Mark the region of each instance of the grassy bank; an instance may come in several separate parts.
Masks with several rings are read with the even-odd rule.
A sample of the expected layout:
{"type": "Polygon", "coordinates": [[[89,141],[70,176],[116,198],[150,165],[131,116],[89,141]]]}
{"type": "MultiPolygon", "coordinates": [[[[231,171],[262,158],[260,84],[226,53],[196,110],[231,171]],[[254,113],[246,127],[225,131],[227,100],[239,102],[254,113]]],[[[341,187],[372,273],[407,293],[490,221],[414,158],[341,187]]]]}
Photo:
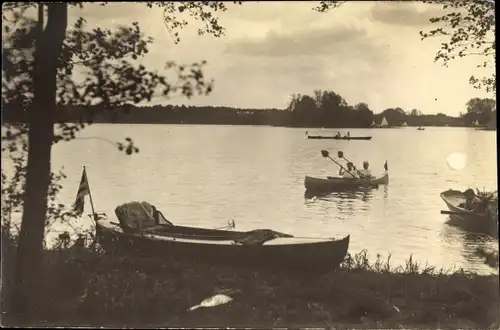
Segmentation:
{"type": "MultiPolygon", "coordinates": [[[[290,274],[266,271],[239,270],[228,267],[212,267],[185,263],[165,264],[155,259],[134,259],[117,256],[109,256],[81,248],[72,248],[58,251],[46,251],[44,263],[44,303],[40,315],[40,323],[54,325],[148,326],[187,327],[246,326],[250,327],[313,326],[389,328],[406,327],[499,328],[499,284],[497,276],[482,276],[460,272],[446,274],[431,268],[422,268],[410,259],[405,266],[394,270],[386,261],[370,265],[364,252],[344,262],[341,270],[319,276],[312,274],[290,274]],[[234,301],[215,307],[187,311],[188,308],[217,293],[224,293],[232,297],[234,301]]],[[[7,248],[3,252],[4,272],[2,276],[4,298],[8,294],[14,249],[7,248]]],[[[2,318],[3,325],[17,323],[7,312],[2,318]]],[[[3,298],[3,314],[9,307],[3,298]]]]}

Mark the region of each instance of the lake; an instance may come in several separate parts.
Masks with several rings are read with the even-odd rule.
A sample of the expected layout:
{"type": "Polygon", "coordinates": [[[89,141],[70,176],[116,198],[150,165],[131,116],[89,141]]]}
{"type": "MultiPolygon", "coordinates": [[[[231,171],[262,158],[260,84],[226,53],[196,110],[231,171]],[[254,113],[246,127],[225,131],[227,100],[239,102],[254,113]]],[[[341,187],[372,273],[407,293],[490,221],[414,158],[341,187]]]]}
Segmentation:
{"type": "MultiPolygon", "coordinates": [[[[300,236],[340,238],[351,234],[350,253],[367,249],[372,261],[378,253],[385,259],[390,252],[392,265],[402,264],[412,253],[414,260],[445,268],[455,267],[482,272],[491,272],[473,253],[476,246],[497,246],[496,242],[465,233],[460,229],[447,224],[448,216],[439,213],[447,208],[438,194],[450,188],[464,190],[469,187],[497,191],[497,161],[496,132],[478,131],[468,128],[427,127],[424,132],[412,127],[397,129],[338,129],[344,135],[348,130],[352,136],[374,136],[370,141],[307,140],[304,133],[307,129],[310,134],[334,135],[337,130],[245,126],[97,124],[86,129],[73,142],[57,144],[53,149],[53,170],[63,167],[68,177],[64,182],[64,189],[59,197],[60,203],[73,204],[84,164],[85,165],[96,210],[114,214],[114,208],[121,203],[135,200],[152,202],[172,223],[215,228],[224,226],[233,219],[238,230],[268,228],[300,236]],[[333,157],[340,149],[347,158],[360,168],[364,160],[368,160],[374,175],[382,174],[384,162],[388,163],[390,183],[375,190],[352,194],[334,194],[318,198],[304,198],[304,175],[321,176],[336,175],[339,168],[330,160],[321,156],[320,149],[328,149],[333,157]],[[105,138],[111,141],[121,141],[131,136],[141,153],[129,156],[99,138],[105,138]],[[446,157],[454,153],[467,155],[464,169],[450,167],[446,157]]],[[[85,216],[80,225],[90,225],[90,220],[85,216]]],[[[91,210],[87,199],[86,212],[91,210]]]]}

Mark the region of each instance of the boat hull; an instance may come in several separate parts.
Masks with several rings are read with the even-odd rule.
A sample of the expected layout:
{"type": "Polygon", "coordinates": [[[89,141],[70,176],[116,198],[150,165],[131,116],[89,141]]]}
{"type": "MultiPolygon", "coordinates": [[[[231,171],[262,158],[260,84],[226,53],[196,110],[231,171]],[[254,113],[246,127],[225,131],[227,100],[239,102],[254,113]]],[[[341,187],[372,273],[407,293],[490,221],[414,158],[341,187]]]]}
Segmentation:
{"type": "Polygon", "coordinates": [[[324,139],[343,140],[371,140],[372,138],[371,136],[363,137],[345,137],[327,136],[308,136],[308,139],[324,139]]]}
{"type": "Polygon", "coordinates": [[[315,240],[290,237],[284,238],[276,238],[259,245],[243,245],[235,244],[234,239],[245,232],[225,231],[217,231],[188,227],[173,226],[171,236],[167,230],[160,235],[143,233],[124,233],[118,226],[110,225],[108,221],[100,220],[96,226],[97,239],[106,251],[161,258],[167,260],[178,261],[187,260],[199,263],[205,262],[232,266],[259,267],[277,269],[290,269],[322,271],[329,271],[337,268],[347,255],[350,237],[348,236],[340,240],[322,239],[315,240]],[[196,236],[191,234],[197,232],[196,236]]]}
{"type": "MultiPolygon", "coordinates": [[[[332,191],[340,189],[345,189],[361,187],[366,187],[370,185],[367,180],[351,178],[318,178],[306,176],[304,181],[304,185],[307,191],[332,191]]],[[[387,185],[389,182],[389,176],[387,172],[383,176],[369,180],[372,184],[383,185],[387,185]]]]}

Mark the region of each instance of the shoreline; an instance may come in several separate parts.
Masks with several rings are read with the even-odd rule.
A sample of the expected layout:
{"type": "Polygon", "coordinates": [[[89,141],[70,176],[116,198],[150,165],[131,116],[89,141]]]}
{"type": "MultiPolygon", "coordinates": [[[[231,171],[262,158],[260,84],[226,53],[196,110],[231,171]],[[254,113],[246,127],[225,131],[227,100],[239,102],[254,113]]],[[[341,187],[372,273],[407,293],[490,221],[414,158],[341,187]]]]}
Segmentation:
{"type": "MultiPolygon", "coordinates": [[[[467,128],[482,131],[496,131],[496,129],[485,128],[473,126],[461,125],[415,125],[386,127],[367,127],[355,126],[347,127],[349,126],[330,127],[298,125],[255,123],[221,123],[199,122],[194,121],[192,122],[160,122],[124,121],[101,121],[97,120],[92,122],[92,125],[101,124],[106,124],[121,125],[125,124],[134,125],[178,125],[214,126],[242,126],[286,128],[327,130],[338,129],[350,129],[355,130],[359,129],[377,130],[416,129],[422,127],[431,128],[435,127],[444,128],[467,128]]],[[[26,121],[21,121],[3,120],[3,127],[5,124],[14,125],[19,125],[28,124],[26,121]]],[[[64,121],[65,124],[79,124],[79,121],[64,121]]],[[[57,122],[53,124],[56,125],[61,122],[57,122]]]]}
{"type": "MultiPolygon", "coordinates": [[[[364,115],[348,105],[346,112],[350,115],[334,119],[336,111],[331,112],[331,116],[325,117],[319,109],[311,110],[307,115],[288,109],[244,109],[216,106],[176,106],[172,105],[154,106],[123,105],[112,109],[103,109],[98,106],[94,107],[60,107],[55,122],[77,123],[81,121],[86,122],[90,119],[92,123],[162,124],[221,125],[243,125],[311,128],[372,128],[373,123],[380,124],[384,118],[392,128],[417,127],[425,126],[474,127],[469,121],[463,118],[442,114],[422,114],[414,115],[406,113],[401,109],[397,110],[389,108],[379,113],[368,112],[370,114],[364,115]],[[402,126],[405,122],[408,126],[402,126]]],[[[27,122],[26,113],[20,109],[6,105],[3,118],[6,123],[27,122]]],[[[487,126],[483,123],[480,127],[487,126]]]]}
{"type": "MultiPolygon", "coordinates": [[[[296,273],[195,264],[187,261],[166,263],[154,258],[133,258],[118,255],[114,256],[79,247],[56,250],[44,250],[44,309],[39,316],[44,325],[144,326],[193,327],[244,327],[379,327],[391,328],[410,327],[486,328],[500,324],[500,304],[498,275],[481,275],[459,271],[449,273],[430,267],[423,268],[410,258],[405,265],[397,270],[386,261],[368,262],[366,253],[349,256],[340,269],[326,274],[296,273]],[[188,308],[215,294],[224,294],[231,297],[233,301],[219,306],[188,311],[188,308]]],[[[14,257],[12,247],[4,251],[3,261],[11,266],[14,257]]],[[[4,314],[4,324],[19,324],[4,314]]],[[[4,285],[11,281],[4,267],[3,281],[4,285]]],[[[7,307],[3,298],[3,311],[7,307]]]]}

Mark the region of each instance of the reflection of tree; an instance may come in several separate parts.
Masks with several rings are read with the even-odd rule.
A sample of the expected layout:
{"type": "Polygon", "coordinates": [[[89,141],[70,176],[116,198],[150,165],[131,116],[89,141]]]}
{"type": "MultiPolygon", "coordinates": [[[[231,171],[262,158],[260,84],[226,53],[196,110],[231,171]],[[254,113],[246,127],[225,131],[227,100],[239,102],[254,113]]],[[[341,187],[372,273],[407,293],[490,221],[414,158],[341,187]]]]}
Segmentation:
{"type": "MultiPolygon", "coordinates": [[[[462,227],[456,226],[450,227],[446,225],[444,232],[445,237],[449,241],[459,241],[461,250],[460,252],[463,258],[472,264],[477,264],[479,260],[481,264],[485,263],[483,259],[487,258],[480,252],[486,251],[490,255],[498,255],[498,247],[497,238],[485,233],[474,233],[467,230],[462,227]]],[[[458,221],[458,218],[450,219],[450,220],[458,221]]]]}

